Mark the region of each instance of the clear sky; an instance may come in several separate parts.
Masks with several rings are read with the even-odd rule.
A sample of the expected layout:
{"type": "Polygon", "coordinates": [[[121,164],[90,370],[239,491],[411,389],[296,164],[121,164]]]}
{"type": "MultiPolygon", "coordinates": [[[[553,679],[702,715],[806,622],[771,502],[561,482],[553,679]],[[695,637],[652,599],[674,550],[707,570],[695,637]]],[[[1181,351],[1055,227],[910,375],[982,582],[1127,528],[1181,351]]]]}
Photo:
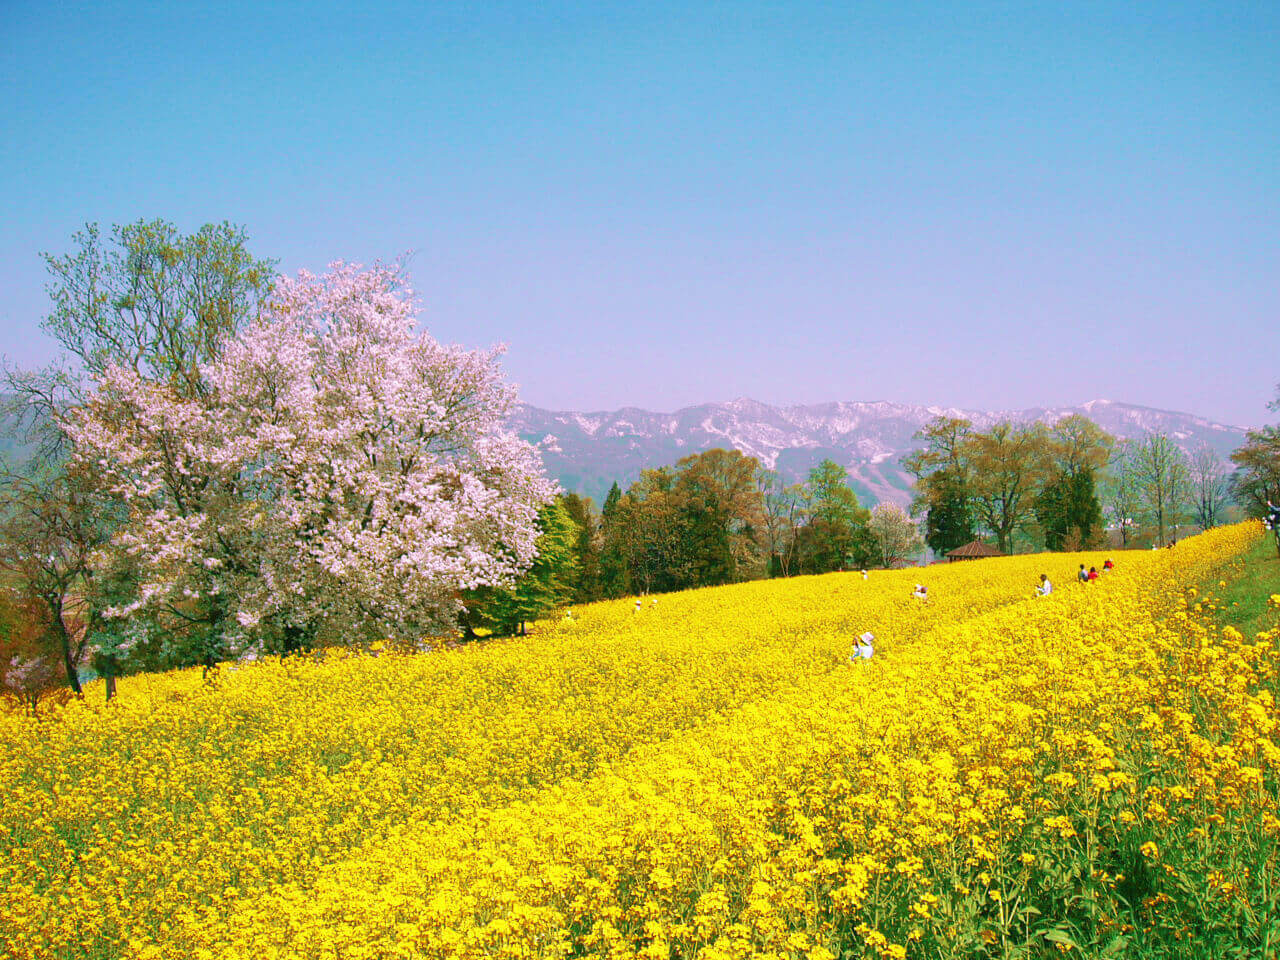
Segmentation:
{"type": "Polygon", "coordinates": [[[395,258],[408,250],[428,329],[446,342],[509,344],[506,368],[528,402],[556,408],[674,407],[743,395],[774,403],[884,399],[991,408],[1067,403],[1102,397],[1188,411],[1239,424],[1263,423],[1280,373],[1280,3],[806,3],[483,3],[35,2],[0,0],[0,319],[5,355],[28,364],[54,353],[37,326],[47,306],[39,251],[65,252],[78,226],[164,216],[186,229],[224,218],[247,226],[256,253],[280,258],[283,270],[395,258]]]}

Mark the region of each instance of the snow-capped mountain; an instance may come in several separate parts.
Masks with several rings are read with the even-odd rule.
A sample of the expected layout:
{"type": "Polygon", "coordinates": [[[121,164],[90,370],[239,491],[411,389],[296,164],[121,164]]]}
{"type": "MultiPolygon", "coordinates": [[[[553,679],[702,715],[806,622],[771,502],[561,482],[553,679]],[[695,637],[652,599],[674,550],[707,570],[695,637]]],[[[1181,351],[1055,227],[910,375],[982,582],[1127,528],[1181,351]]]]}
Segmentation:
{"type": "Polygon", "coordinates": [[[887,402],[837,402],[805,406],[773,406],[748,399],[692,406],[667,414],[633,408],[589,413],[551,411],[521,404],[509,425],[523,438],[539,446],[548,472],[567,490],[588,494],[599,504],[614,480],[625,489],[645,469],[674,463],[683,456],[717,447],[737,448],[793,481],[826,457],[845,466],[864,506],[885,500],[905,505],[911,498],[911,477],[900,467],[901,456],[918,446],[912,435],[924,424],[938,415],[968,418],[980,430],[1004,420],[1053,422],[1069,414],[1082,413],[1119,438],[1138,438],[1148,432],[1165,432],[1188,451],[1205,442],[1224,458],[1243,441],[1244,428],[1217,423],[1190,414],[1154,409],[1106,400],[1094,400],[1077,406],[997,411],[981,411],[887,402]]]}

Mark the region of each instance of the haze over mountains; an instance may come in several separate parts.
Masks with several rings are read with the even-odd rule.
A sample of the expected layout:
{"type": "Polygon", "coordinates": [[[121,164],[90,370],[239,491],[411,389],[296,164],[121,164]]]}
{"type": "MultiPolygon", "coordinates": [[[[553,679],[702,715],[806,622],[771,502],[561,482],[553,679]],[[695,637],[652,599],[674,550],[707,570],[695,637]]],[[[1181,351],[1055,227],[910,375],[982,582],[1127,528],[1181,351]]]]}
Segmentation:
{"type": "Polygon", "coordinates": [[[911,499],[911,477],[899,466],[902,455],[920,445],[911,438],[924,423],[939,415],[968,418],[981,430],[1003,420],[1051,422],[1079,412],[1120,438],[1138,438],[1149,432],[1165,432],[1188,452],[1204,442],[1225,458],[1244,440],[1244,428],[1218,423],[1191,414],[1149,408],[1107,400],[1094,400],[1077,406],[995,411],[982,411],[888,402],[835,402],[815,405],[773,406],[746,398],[687,407],[667,414],[633,408],[591,413],[552,411],[521,404],[509,424],[523,438],[539,446],[548,472],[567,490],[591,495],[598,507],[612,482],[617,481],[625,489],[645,469],[674,463],[683,456],[718,447],[739,449],[793,482],[826,457],[845,466],[863,505],[886,501],[906,505],[911,499]]]}

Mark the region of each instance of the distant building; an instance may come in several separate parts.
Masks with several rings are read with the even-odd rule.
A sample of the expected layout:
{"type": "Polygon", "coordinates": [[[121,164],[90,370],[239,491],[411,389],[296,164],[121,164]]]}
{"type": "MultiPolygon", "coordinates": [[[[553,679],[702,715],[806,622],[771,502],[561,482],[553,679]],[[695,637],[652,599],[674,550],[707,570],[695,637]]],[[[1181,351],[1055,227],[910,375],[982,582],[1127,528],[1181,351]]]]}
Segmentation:
{"type": "Polygon", "coordinates": [[[980,541],[974,540],[947,553],[948,562],[977,559],[987,557],[996,557],[1004,555],[999,550],[980,541]]]}

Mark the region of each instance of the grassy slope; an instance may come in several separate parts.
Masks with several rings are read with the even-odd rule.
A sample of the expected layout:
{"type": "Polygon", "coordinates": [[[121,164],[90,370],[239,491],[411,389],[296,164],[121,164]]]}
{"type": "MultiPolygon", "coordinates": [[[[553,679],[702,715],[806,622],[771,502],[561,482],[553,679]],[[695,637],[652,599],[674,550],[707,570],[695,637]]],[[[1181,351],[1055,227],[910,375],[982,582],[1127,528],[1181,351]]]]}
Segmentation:
{"type": "Polygon", "coordinates": [[[1214,619],[1222,626],[1233,626],[1248,638],[1271,626],[1274,616],[1268,612],[1268,598],[1280,593],[1280,558],[1276,554],[1273,539],[1267,537],[1261,539],[1238,561],[1232,563],[1224,579],[1205,585],[1205,592],[1213,596],[1216,607],[1214,619]]]}

